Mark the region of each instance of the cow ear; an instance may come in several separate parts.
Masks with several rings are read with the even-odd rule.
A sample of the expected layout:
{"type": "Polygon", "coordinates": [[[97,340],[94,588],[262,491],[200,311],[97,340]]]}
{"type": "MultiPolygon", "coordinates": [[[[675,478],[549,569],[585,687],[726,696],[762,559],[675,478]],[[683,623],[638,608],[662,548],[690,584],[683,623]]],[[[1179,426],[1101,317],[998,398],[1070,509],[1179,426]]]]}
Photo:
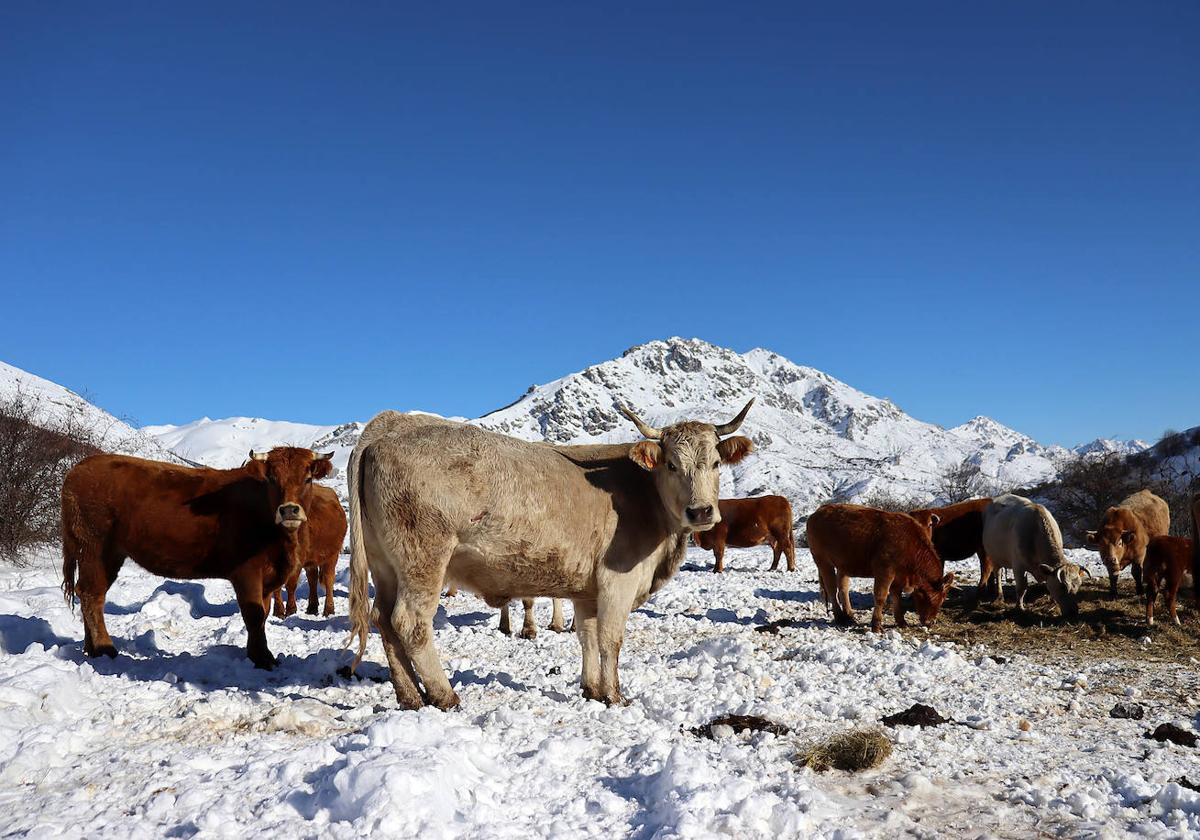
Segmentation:
{"type": "Polygon", "coordinates": [[[940,517],[935,514],[930,514],[929,521],[930,527],[936,526],[940,521],[940,517]]]}
{"type": "Polygon", "coordinates": [[[1134,537],[1134,532],[1127,530],[1123,531],[1121,539],[1124,544],[1128,544],[1132,542],[1134,537]]]}
{"type": "Polygon", "coordinates": [[[313,461],[310,467],[311,477],[319,480],[327,477],[331,474],[333,469],[331,459],[320,457],[313,461]]]}
{"type": "Polygon", "coordinates": [[[1085,542],[1089,545],[1097,545],[1098,541],[1098,536],[1097,531],[1087,531],[1085,535],[1085,542]]]}
{"type": "Polygon", "coordinates": [[[630,459],[647,471],[653,471],[662,461],[662,448],[657,442],[649,440],[643,440],[634,445],[631,449],[629,455],[630,459]]]}
{"type": "Polygon", "coordinates": [[[718,441],[717,450],[722,462],[729,464],[736,464],[753,451],[754,444],[749,438],[742,436],[734,436],[718,441]]]}

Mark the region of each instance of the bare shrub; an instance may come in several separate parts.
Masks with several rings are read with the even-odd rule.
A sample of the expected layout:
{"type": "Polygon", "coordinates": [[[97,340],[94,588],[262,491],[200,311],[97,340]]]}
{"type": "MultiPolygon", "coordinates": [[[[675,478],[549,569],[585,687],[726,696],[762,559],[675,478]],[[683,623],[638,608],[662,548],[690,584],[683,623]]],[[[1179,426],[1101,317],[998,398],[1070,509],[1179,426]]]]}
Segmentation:
{"type": "Polygon", "coordinates": [[[883,488],[875,488],[861,498],[860,504],[880,510],[895,512],[907,512],[924,506],[924,501],[915,497],[883,488]]]}
{"type": "Polygon", "coordinates": [[[60,529],[60,498],[62,482],[66,474],[81,458],[98,451],[92,435],[74,412],[40,417],[37,399],[18,392],[13,396],[0,400],[0,561],[19,564],[30,550],[58,542],[60,529]]]}
{"type": "Polygon", "coordinates": [[[982,473],[981,468],[967,459],[947,470],[940,478],[935,488],[938,503],[945,505],[955,504],[975,498],[995,496],[994,482],[982,473]]]}

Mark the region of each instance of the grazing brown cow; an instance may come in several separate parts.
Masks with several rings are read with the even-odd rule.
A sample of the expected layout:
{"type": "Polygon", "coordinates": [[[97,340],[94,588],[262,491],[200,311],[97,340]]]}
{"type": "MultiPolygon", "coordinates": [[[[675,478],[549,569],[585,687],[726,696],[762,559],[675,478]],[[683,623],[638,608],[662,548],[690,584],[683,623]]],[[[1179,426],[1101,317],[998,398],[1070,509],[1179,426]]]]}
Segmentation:
{"type": "Polygon", "coordinates": [[[922,625],[934,622],[954,580],[953,572],[942,576],[942,564],[935,549],[928,529],[912,516],[848,504],[826,504],[808,518],[806,538],[819,573],[823,599],[832,607],[837,623],[851,624],[855,621],[849,598],[849,578],[854,577],[873,577],[875,581],[872,632],[881,632],[884,605],[890,594],[897,626],[906,626],[901,594],[910,590],[922,625]]]}
{"type": "MultiPolygon", "coordinates": [[[[334,615],[334,581],[338,558],[343,548],[347,527],[347,516],[335,492],[327,487],[314,486],[312,496],[312,503],[308,511],[308,525],[300,534],[302,546],[302,567],[308,580],[309,596],[306,612],[311,615],[317,615],[319,602],[318,581],[325,589],[324,617],[334,615]]],[[[295,614],[297,610],[296,594],[301,568],[299,565],[286,583],[287,595],[286,609],[279,589],[274,592],[274,613],[277,617],[295,614]]]]}
{"type": "Polygon", "coordinates": [[[934,546],[943,563],[963,560],[974,554],[978,556],[980,563],[980,585],[995,597],[999,597],[999,578],[994,569],[983,546],[983,513],[993,499],[987,498],[978,498],[942,507],[910,511],[910,515],[921,517],[931,514],[938,516],[938,521],[934,524],[932,536],[934,546]]]}
{"type": "Polygon", "coordinates": [[[713,551],[715,558],[713,571],[719,573],[724,570],[724,551],[726,546],[744,548],[767,544],[773,549],[774,556],[770,571],[778,569],[781,554],[787,554],[787,571],[795,571],[795,551],[791,502],[781,496],[769,495],[760,497],[719,500],[720,521],[708,531],[694,532],[693,539],[700,548],[713,551]]]}
{"type": "Polygon", "coordinates": [[[127,557],[157,576],[188,579],[222,578],[232,582],[248,633],[247,654],[257,667],[271,669],[277,664],[267,645],[264,626],[271,593],[286,581],[300,562],[299,541],[312,497],[312,481],[330,474],[332,453],[319,456],[307,449],[286,447],[261,454],[251,453],[251,460],[237,469],[192,468],[120,455],[97,455],[84,459],[67,474],[62,491],[63,589],[69,603],[78,594],[83,619],[85,655],[115,657],[117,651],[106,629],[103,614],[105,597],[127,557]]]}
{"type": "Polygon", "coordinates": [[[1111,597],[1117,597],[1118,577],[1123,568],[1130,567],[1137,594],[1142,595],[1142,568],[1148,543],[1154,537],[1168,534],[1170,522],[1169,507],[1165,501],[1148,490],[1142,490],[1129,496],[1116,506],[1107,508],[1100,529],[1086,533],[1086,543],[1099,552],[1109,574],[1111,597]]]}
{"type": "Polygon", "coordinates": [[[1194,584],[1193,590],[1197,608],[1200,609],[1200,490],[1193,492],[1190,505],[1191,515],[1192,565],[1192,572],[1194,584]]]}
{"type": "MultiPolygon", "coordinates": [[[[1151,539],[1145,552],[1144,573],[1147,623],[1154,624],[1154,606],[1159,590],[1163,592],[1166,606],[1172,622],[1180,624],[1176,609],[1176,597],[1181,584],[1189,576],[1194,542],[1188,538],[1169,536],[1159,536],[1151,539]]],[[[1192,574],[1194,590],[1196,578],[1192,574]]]]}

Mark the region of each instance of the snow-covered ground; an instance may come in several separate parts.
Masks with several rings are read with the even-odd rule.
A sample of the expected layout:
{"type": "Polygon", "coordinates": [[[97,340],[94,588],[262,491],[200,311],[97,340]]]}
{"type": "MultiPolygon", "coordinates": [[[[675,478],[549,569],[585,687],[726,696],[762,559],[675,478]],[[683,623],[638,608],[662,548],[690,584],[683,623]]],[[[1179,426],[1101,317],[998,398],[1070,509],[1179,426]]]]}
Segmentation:
{"type": "MultiPolygon", "coordinates": [[[[811,558],[801,550],[798,573],[767,572],[768,550],[729,550],[727,575],[708,573],[709,555],[693,549],[683,571],[630,619],[620,672],[630,706],[612,709],[580,698],[578,645],[573,635],[543,632],[532,643],[497,633],[497,613],[469,595],[445,600],[437,621],[437,644],[463,702],[456,711],[398,711],[375,636],[358,682],[334,674],[348,659],[344,566],[338,580],[337,616],[271,619],[267,636],[282,665],[272,673],[256,671],[243,656],[244,629],[227,583],[162,581],[127,563],[111,595],[106,620],[122,654],[115,660],[84,660],[80,619],[63,602],[52,556],[27,569],[0,568],[0,836],[56,837],[408,837],[582,837],[1125,836],[1200,836],[1200,795],[1173,780],[1200,781],[1197,751],[1144,739],[1143,732],[1164,721],[1195,728],[1195,669],[1164,665],[1114,680],[1113,662],[1013,656],[1003,663],[919,629],[880,635],[831,628],[819,600],[811,558]],[[963,725],[888,729],[895,751],[880,768],[857,775],[799,770],[792,760],[799,748],[817,738],[906,708],[924,702],[963,725]],[[752,713],[789,726],[792,734],[702,739],[687,731],[723,713],[752,713]],[[1113,720],[1107,711],[1128,692],[1148,708],[1145,721],[1113,720]],[[772,634],[754,628],[783,618],[795,621],[772,634]]],[[[1094,562],[1095,554],[1075,551],[1072,560],[1094,562]]],[[[550,604],[542,602],[538,624],[547,624],[550,604]]]]}

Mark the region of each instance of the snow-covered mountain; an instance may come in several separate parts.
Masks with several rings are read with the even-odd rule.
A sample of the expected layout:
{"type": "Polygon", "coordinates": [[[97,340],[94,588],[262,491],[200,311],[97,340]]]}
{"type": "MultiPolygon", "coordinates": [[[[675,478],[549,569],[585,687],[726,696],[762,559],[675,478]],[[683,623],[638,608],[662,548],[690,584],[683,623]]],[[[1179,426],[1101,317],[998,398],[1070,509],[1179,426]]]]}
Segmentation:
{"type": "MultiPolygon", "coordinates": [[[[934,498],[942,475],[965,462],[978,468],[981,478],[1001,489],[1033,485],[1054,477],[1071,452],[1060,447],[1047,447],[989,418],[977,417],[951,430],[913,419],[888,400],[870,396],[820,371],[795,364],[771,351],[758,348],[742,354],[695,339],[674,338],[633,347],[620,357],[531,389],[514,403],[469,422],[526,439],[565,443],[610,442],[631,440],[636,433],[615,406],[625,401],[655,426],[681,419],[726,420],[752,396],[758,399],[742,429],[758,443],[758,453],[728,472],[722,491],[728,496],[778,492],[791,498],[798,513],[806,513],[833,496],[862,499],[879,490],[923,501],[934,498]]],[[[186,458],[216,466],[241,464],[249,450],[287,443],[335,452],[334,463],[340,477],[363,423],[322,426],[247,418],[204,419],[182,426],[151,426],[143,430],[186,458]]]]}
{"type": "Polygon", "coordinates": [[[181,461],[152,435],[131,426],[67,388],[0,361],[0,398],[5,400],[19,398],[29,406],[34,424],[55,427],[67,423],[87,432],[98,446],[109,451],[161,460],[181,461]]]}

